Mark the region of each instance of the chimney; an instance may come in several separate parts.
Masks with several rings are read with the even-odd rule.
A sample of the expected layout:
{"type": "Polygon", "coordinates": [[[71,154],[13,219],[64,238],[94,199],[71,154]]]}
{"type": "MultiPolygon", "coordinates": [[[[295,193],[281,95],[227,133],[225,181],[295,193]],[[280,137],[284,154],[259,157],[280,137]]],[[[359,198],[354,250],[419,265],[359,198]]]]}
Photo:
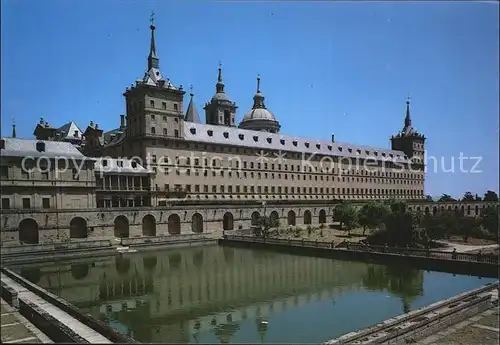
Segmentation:
{"type": "Polygon", "coordinates": [[[91,119],[90,124],[89,126],[93,128],[94,127],[94,123],[91,119]]]}
{"type": "Polygon", "coordinates": [[[77,138],[78,136],[78,130],[75,130],[74,133],[74,137],[77,138]]]}
{"type": "Polygon", "coordinates": [[[95,127],[96,130],[99,129],[98,124],[96,122],[95,127]]]}
{"type": "Polygon", "coordinates": [[[121,114],[120,117],[120,128],[124,128],[125,126],[125,115],[121,114]]]}
{"type": "Polygon", "coordinates": [[[331,139],[332,143],[336,142],[335,141],[335,137],[333,133],[331,139]]]}
{"type": "Polygon", "coordinates": [[[41,118],[40,119],[39,124],[42,125],[44,125],[44,121],[45,122],[43,117],[41,118]]]}

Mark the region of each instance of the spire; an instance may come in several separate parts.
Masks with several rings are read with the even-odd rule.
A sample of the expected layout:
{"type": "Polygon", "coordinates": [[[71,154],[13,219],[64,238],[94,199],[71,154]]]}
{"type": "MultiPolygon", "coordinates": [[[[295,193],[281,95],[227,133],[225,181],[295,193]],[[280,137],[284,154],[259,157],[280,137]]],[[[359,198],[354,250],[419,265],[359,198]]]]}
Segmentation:
{"type": "Polygon", "coordinates": [[[16,138],[16,130],[15,119],[13,116],[12,125],[12,138],[16,138]]]}
{"type": "Polygon", "coordinates": [[[221,62],[219,62],[218,75],[218,80],[216,86],[216,92],[219,93],[224,93],[224,85],[222,77],[222,66],[221,62]]]}
{"type": "Polygon", "coordinates": [[[148,69],[149,71],[152,67],[153,68],[159,69],[159,59],[157,55],[156,54],[156,50],[154,33],[155,29],[154,20],[154,12],[152,12],[150,17],[150,21],[151,25],[150,24],[151,33],[150,52],[148,58],[148,69]]]}
{"type": "Polygon", "coordinates": [[[407,128],[411,127],[410,107],[410,97],[407,97],[406,104],[406,109],[405,124],[405,128],[407,128]]]}
{"type": "Polygon", "coordinates": [[[257,93],[253,96],[254,102],[253,109],[260,108],[266,108],[264,102],[265,97],[264,96],[261,92],[260,89],[260,74],[258,74],[257,79],[257,93]]]}
{"type": "Polygon", "coordinates": [[[193,93],[193,88],[191,85],[190,90],[190,101],[186,112],[185,121],[196,123],[201,123],[200,118],[193,99],[194,94],[193,93]]]}

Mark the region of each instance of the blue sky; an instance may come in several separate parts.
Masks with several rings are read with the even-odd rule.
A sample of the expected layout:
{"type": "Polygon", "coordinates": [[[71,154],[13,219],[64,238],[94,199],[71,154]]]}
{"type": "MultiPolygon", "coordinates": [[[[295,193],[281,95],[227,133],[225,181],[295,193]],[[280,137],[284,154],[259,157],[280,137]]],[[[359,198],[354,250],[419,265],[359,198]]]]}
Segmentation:
{"type": "MultiPolygon", "coordinates": [[[[334,132],[336,140],[380,147],[389,147],[389,137],[402,128],[406,96],[411,95],[413,125],[428,138],[426,146],[428,154],[444,161],[446,170],[451,168],[452,157],[456,157],[454,174],[429,167],[425,192],[434,195],[445,193],[460,197],[467,190],[481,194],[490,188],[498,191],[499,39],[498,4],[477,2],[322,2],[290,1],[271,2],[243,1],[221,2],[199,1],[131,1],[3,0],[2,5],[2,87],[1,91],[2,135],[10,135],[12,118],[16,120],[18,137],[31,137],[40,116],[54,126],[73,120],[84,129],[92,119],[105,129],[115,128],[119,123],[119,115],[125,111],[123,91],[145,72],[149,41],[149,18],[151,11],[155,11],[157,46],[161,71],[177,85],[193,85],[198,112],[214,93],[218,64],[222,60],[227,94],[238,104],[238,121],[251,108],[256,86],[256,74],[260,73],[267,106],[280,121],[283,133],[328,140],[334,132]],[[480,173],[458,172],[460,152],[469,157],[481,156],[480,173]]],[[[474,162],[469,159],[463,166],[469,171],[474,162]]]]}

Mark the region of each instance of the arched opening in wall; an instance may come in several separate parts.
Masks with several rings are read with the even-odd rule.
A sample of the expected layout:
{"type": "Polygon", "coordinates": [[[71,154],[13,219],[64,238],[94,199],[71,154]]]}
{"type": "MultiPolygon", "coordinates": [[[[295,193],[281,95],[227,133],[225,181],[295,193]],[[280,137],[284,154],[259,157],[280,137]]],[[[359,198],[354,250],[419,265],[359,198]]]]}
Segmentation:
{"type": "Polygon", "coordinates": [[[122,215],[115,217],[114,224],[114,233],[115,237],[122,238],[128,238],[129,236],[129,221],[127,217],[122,215]]]}
{"type": "Polygon", "coordinates": [[[142,232],[143,236],[156,236],[156,222],[155,217],[149,214],[145,216],[144,216],[142,220],[142,232]]]}
{"type": "Polygon", "coordinates": [[[460,209],[461,215],[465,215],[465,207],[462,205],[460,209]]]}
{"type": "Polygon", "coordinates": [[[450,211],[452,210],[451,206],[448,206],[447,210],[448,208],[448,211],[450,211]]]}
{"type": "Polygon", "coordinates": [[[21,244],[39,244],[39,231],[37,222],[34,220],[29,218],[21,221],[19,225],[19,240],[21,244]]]}
{"type": "Polygon", "coordinates": [[[89,264],[79,263],[81,264],[72,264],[71,267],[71,273],[72,277],[76,280],[80,280],[86,278],[89,272],[89,264]]]}
{"type": "Polygon", "coordinates": [[[421,208],[419,207],[417,207],[416,210],[418,213],[421,212],[421,208]]]}
{"type": "Polygon", "coordinates": [[[118,273],[123,274],[127,274],[130,269],[130,258],[127,258],[121,255],[115,257],[115,267],[118,273]]]}
{"type": "Polygon", "coordinates": [[[471,213],[471,207],[469,204],[467,207],[467,215],[470,215],[471,213]]]}
{"type": "Polygon", "coordinates": [[[442,207],[441,205],[440,210],[442,213],[445,209],[445,207],[443,206],[442,207]]]}
{"type": "Polygon", "coordinates": [[[20,272],[20,275],[31,282],[35,284],[36,284],[40,281],[41,277],[41,272],[40,268],[36,267],[32,268],[22,268],[20,272]]]}
{"type": "Polygon", "coordinates": [[[223,217],[223,230],[233,230],[234,228],[234,219],[232,213],[228,212],[226,212],[223,217]]]}
{"type": "Polygon", "coordinates": [[[273,226],[274,226],[274,225],[279,223],[279,215],[277,211],[272,211],[270,214],[270,221],[273,226]]]}
{"type": "Polygon", "coordinates": [[[193,263],[197,268],[201,268],[203,264],[203,250],[198,250],[200,251],[195,252],[193,256],[193,263]]]}
{"type": "Polygon", "coordinates": [[[192,228],[192,232],[197,233],[202,233],[203,231],[203,218],[201,214],[197,213],[194,213],[192,217],[192,225],[191,223],[192,228]]]}
{"type": "Polygon", "coordinates": [[[320,209],[319,216],[319,223],[321,224],[325,224],[326,222],[326,211],[322,209],[321,211],[320,209]]]}
{"type": "Polygon", "coordinates": [[[80,217],[76,217],[71,220],[70,225],[70,238],[87,238],[88,234],[87,227],[87,223],[85,219],[80,217]]]}
{"type": "Polygon", "coordinates": [[[312,222],[311,212],[309,210],[305,210],[303,215],[304,219],[304,224],[311,224],[312,222]]]}
{"type": "Polygon", "coordinates": [[[457,211],[459,210],[457,209],[459,209],[457,205],[455,205],[454,210],[457,211]]]}
{"type": "Polygon", "coordinates": [[[148,256],[143,258],[143,265],[146,271],[150,271],[154,270],[157,264],[157,256],[155,255],[151,255],[153,256],[148,256]]]}
{"type": "Polygon", "coordinates": [[[295,226],[296,222],[296,215],[294,211],[292,210],[291,209],[288,213],[287,218],[287,224],[293,226],[295,226]]]}
{"type": "Polygon", "coordinates": [[[435,205],[433,208],[433,215],[436,215],[437,213],[437,208],[435,205]]]}
{"type": "Polygon", "coordinates": [[[425,207],[425,214],[428,215],[429,213],[429,207],[425,207]]]}
{"type": "Polygon", "coordinates": [[[260,216],[260,213],[256,211],[254,211],[251,215],[251,225],[258,225],[260,216]]]}
{"type": "Polygon", "coordinates": [[[476,216],[480,215],[479,207],[477,204],[475,207],[475,214],[476,216]]]}
{"type": "Polygon", "coordinates": [[[408,212],[411,213],[412,211],[412,207],[408,207],[408,212]]]}
{"type": "Polygon", "coordinates": [[[169,234],[180,234],[181,231],[180,218],[177,214],[171,214],[168,218],[168,230],[169,234]]]}

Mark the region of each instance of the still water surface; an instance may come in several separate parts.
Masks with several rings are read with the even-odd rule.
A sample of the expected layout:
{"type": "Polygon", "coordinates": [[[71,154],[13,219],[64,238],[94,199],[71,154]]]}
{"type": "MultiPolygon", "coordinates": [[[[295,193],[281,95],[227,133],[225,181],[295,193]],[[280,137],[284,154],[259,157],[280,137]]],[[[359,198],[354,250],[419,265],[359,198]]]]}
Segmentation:
{"type": "Polygon", "coordinates": [[[258,249],[246,249],[217,246],[126,254],[122,256],[24,266],[16,270],[22,275],[121,331],[142,342],[221,343],[250,342],[320,343],[341,335],[488,283],[493,279],[424,271],[396,265],[391,266],[291,255],[258,249]]]}

